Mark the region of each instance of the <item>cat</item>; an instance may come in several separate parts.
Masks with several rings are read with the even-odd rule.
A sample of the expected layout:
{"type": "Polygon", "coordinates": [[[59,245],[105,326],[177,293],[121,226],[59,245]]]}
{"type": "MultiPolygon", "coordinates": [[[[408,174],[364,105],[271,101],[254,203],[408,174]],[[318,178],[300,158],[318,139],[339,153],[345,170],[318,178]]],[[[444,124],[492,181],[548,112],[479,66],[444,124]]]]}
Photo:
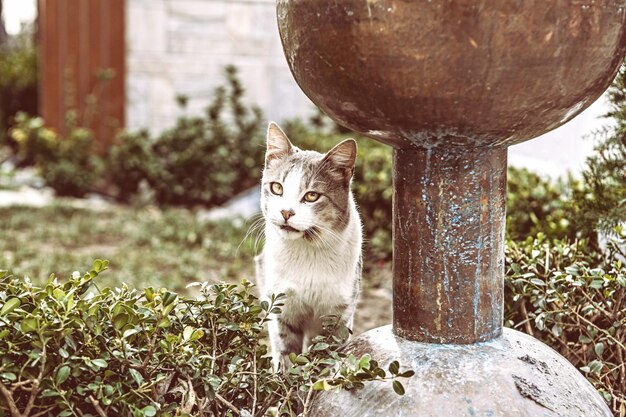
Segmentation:
{"type": "Polygon", "coordinates": [[[282,293],[287,294],[281,314],[272,316],[268,326],[274,369],[287,369],[289,353],[303,353],[313,337],[323,333],[322,316],[337,315],[340,324],[351,328],[360,290],[362,263],[362,225],[350,187],[355,165],[357,149],[354,139],[346,139],[324,154],[295,147],[278,125],[272,122],[268,126],[265,165],[262,178],[261,207],[265,223],[265,245],[262,253],[256,257],[257,277],[265,296],[282,293]]]}

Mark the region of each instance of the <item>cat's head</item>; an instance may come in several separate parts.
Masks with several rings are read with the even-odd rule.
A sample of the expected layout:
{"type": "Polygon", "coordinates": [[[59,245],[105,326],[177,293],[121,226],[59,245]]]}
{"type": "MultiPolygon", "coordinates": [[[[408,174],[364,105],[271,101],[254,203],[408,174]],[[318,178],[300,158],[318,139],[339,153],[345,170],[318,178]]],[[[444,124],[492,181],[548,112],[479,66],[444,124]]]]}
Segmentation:
{"type": "Polygon", "coordinates": [[[292,145],[283,131],[274,123],[270,123],[267,133],[267,146],[262,184],[261,207],[268,226],[273,228],[280,237],[290,240],[301,239],[311,240],[337,237],[346,227],[350,219],[350,206],[351,202],[350,183],[353,175],[357,151],[356,142],[351,138],[340,143],[325,154],[307,150],[302,150],[292,145]]]}

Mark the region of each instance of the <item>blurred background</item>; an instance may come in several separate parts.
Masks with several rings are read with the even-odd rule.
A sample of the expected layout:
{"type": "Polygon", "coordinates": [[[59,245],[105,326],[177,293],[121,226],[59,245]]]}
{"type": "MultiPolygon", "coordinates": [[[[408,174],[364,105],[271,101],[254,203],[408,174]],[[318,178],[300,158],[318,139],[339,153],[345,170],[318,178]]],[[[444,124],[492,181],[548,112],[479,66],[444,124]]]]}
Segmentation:
{"type": "MultiPolygon", "coordinates": [[[[102,277],[101,285],[162,286],[185,293],[188,282],[254,279],[252,257],[263,248],[263,221],[258,212],[259,184],[264,156],[264,133],[269,119],[279,122],[297,146],[325,152],[345,137],[357,137],[359,154],[353,187],[366,233],[364,288],[355,323],[357,333],[391,321],[391,149],[348,131],[329,120],[301,93],[287,66],[276,27],[275,0],[0,0],[0,267],[41,284],[52,272],[67,277],[72,271],[88,269],[95,258],[111,260],[109,272],[102,277]]],[[[621,359],[626,353],[626,273],[624,269],[626,202],[626,80],[623,69],[606,95],[572,121],[534,141],[510,147],[507,204],[506,323],[541,338],[575,363],[604,394],[618,416],[626,415],[626,370],[621,359]],[[572,318],[581,312],[587,316],[587,326],[572,318]]]]}
{"type": "MultiPolygon", "coordinates": [[[[108,109],[109,123],[116,128],[122,126],[132,130],[145,128],[155,134],[172,125],[183,112],[175,99],[183,95],[187,100],[185,115],[201,114],[212,99],[215,87],[220,85],[223,68],[233,64],[246,91],[246,101],[260,107],[267,118],[279,121],[295,118],[308,118],[313,111],[313,106],[296,85],[286,64],[277,30],[274,0],[138,0],[85,2],[78,0],[3,0],[3,18],[5,32],[14,37],[24,31],[39,48],[41,85],[39,110],[49,123],[59,125],[67,99],[66,95],[71,91],[78,103],[95,90],[104,74],[98,75],[98,70],[111,70],[116,74],[99,95],[99,110],[108,109]]],[[[607,111],[606,98],[602,99],[569,123],[531,144],[511,148],[510,157],[512,165],[525,166],[553,176],[565,175],[568,170],[579,172],[585,157],[592,151],[591,142],[582,139],[603,124],[599,117],[607,111]]]]}

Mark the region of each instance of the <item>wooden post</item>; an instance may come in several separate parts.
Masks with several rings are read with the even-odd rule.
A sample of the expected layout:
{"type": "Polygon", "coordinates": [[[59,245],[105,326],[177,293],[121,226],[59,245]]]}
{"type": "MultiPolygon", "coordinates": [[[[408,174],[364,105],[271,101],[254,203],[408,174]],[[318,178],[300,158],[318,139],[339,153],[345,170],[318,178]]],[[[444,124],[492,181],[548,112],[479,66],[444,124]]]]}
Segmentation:
{"type": "Polygon", "coordinates": [[[101,151],[111,142],[117,129],[124,125],[125,98],[125,0],[39,0],[40,78],[40,113],[48,125],[61,132],[65,131],[68,110],[76,110],[79,125],[93,130],[101,151]]]}

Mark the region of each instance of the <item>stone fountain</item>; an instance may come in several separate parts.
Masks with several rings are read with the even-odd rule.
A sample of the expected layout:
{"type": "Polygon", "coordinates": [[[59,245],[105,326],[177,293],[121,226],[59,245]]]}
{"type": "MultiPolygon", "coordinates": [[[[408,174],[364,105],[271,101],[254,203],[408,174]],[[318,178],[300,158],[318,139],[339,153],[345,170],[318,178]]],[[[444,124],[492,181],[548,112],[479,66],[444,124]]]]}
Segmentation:
{"type": "Polygon", "coordinates": [[[307,96],[337,122],[394,148],[394,198],[393,325],[372,330],[353,339],[347,348],[358,354],[369,352],[384,366],[396,358],[417,372],[407,383],[406,396],[396,396],[387,385],[371,384],[358,391],[323,393],[315,398],[311,414],[316,417],[421,416],[612,416],[604,401],[580,373],[559,354],[530,336],[503,327],[504,242],[507,147],[535,137],[567,122],[598,98],[608,88],[626,52],[626,0],[277,0],[278,23],[286,56],[294,77],[307,96]]]}

